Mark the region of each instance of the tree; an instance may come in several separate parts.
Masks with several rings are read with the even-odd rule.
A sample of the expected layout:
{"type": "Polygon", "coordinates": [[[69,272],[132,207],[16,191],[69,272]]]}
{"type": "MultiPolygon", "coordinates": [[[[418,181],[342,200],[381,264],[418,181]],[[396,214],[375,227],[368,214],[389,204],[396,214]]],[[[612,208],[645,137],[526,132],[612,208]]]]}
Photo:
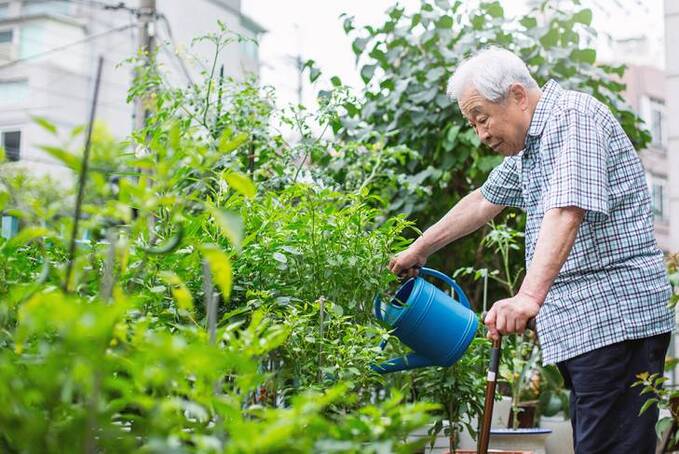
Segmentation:
{"type": "MultiPolygon", "coordinates": [[[[518,20],[507,18],[500,2],[483,2],[470,7],[459,0],[425,0],[417,11],[410,13],[397,4],[387,11],[387,20],[380,26],[355,27],[353,17],[344,17],[344,29],[353,38],[353,48],[365,86],[357,101],[349,100],[344,104],[345,113],[332,123],[335,133],[350,141],[369,142],[373,136],[384,142],[383,148],[403,146],[415,151],[415,156],[393,162],[392,174],[408,174],[408,181],[429,186],[429,192],[406,191],[394,178],[387,192],[382,181],[377,191],[390,200],[389,211],[414,215],[418,226],[425,227],[436,221],[463,196],[483,183],[491,169],[502,159],[482,144],[461,114],[459,108],[446,94],[447,81],[461,61],[478,49],[491,45],[504,47],[520,55],[540,85],[553,77],[566,88],[590,93],[609,107],[638,150],[646,145],[651,137],[640,127],[641,121],[626,105],[621,95],[624,85],[618,81],[626,68],[596,63],[596,51],[587,45],[596,33],[591,26],[592,11],[579,6],[579,1],[559,2],[559,9],[544,2],[525,17],[518,20]]],[[[493,257],[485,257],[480,248],[482,232],[455,244],[455,254],[440,254],[434,260],[436,264],[451,272],[463,263],[478,266],[493,257]]],[[[335,77],[332,84],[341,85],[335,77]]]]}

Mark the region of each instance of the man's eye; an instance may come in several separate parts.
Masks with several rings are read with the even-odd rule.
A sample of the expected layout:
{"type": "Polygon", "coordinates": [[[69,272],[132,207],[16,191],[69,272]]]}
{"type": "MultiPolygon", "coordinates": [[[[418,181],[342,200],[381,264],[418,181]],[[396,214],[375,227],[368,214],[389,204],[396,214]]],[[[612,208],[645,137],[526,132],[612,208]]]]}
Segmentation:
{"type": "Polygon", "coordinates": [[[478,122],[481,124],[485,124],[487,120],[487,117],[483,117],[479,119],[478,118],[478,122]]]}

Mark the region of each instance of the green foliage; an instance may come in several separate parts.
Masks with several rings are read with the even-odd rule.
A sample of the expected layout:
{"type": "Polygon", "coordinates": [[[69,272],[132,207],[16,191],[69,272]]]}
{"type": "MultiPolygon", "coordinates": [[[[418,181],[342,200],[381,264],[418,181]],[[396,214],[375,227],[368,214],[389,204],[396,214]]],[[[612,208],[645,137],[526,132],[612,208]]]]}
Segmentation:
{"type": "MultiPolygon", "coordinates": [[[[362,143],[383,141],[380,149],[402,146],[417,153],[397,162],[389,162],[392,172],[400,177],[382,181],[372,189],[390,203],[390,213],[403,213],[416,216],[417,225],[425,227],[434,223],[462,197],[482,184],[491,169],[502,159],[483,145],[460,113],[458,106],[446,94],[447,82],[461,61],[480,48],[491,45],[504,47],[520,55],[540,85],[553,77],[566,88],[590,93],[609,107],[637,148],[642,150],[650,139],[639,119],[625,104],[621,95],[624,86],[618,81],[625,69],[596,63],[596,53],[588,44],[595,31],[590,25],[592,12],[576,2],[542,2],[538,9],[521,18],[507,18],[500,2],[468,2],[445,0],[427,0],[411,11],[398,4],[390,8],[383,23],[357,28],[352,17],[343,17],[344,29],[353,40],[353,49],[365,85],[357,99],[348,99],[344,104],[344,113],[331,123],[334,131],[346,139],[362,143]],[[413,191],[401,182],[408,179],[417,181],[425,190],[413,191]]],[[[479,250],[479,243],[485,232],[460,241],[431,260],[431,266],[451,272],[465,263],[481,269],[492,256],[479,250]]],[[[497,286],[491,286],[491,293],[497,294],[497,286]]]]}
{"type": "Polygon", "coordinates": [[[440,404],[440,410],[437,414],[437,419],[432,429],[432,433],[438,433],[442,431],[449,437],[451,453],[459,445],[459,435],[465,428],[475,438],[477,434],[477,418],[483,413],[483,401],[486,383],[485,376],[482,372],[488,357],[490,342],[479,333],[460,360],[448,368],[425,368],[414,373],[410,386],[419,399],[427,399],[440,404]]]}
{"type": "MultiPolygon", "coordinates": [[[[662,438],[666,431],[679,421],[679,405],[677,404],[679,397],[679,390],[666,388],[666,383],[669,379],[661,374],[654,373],[642,372],[636,376],[637,380],[632,385],[632,387],[641,387],[640,395],[648,395],[645,402],[639,412],[639,416],[650,409],[654,404],[659,409],[664,409],[669,410],[670,416],[661,417],[657,422],[655,427],[658,438],[662,438]]],[[[670,442],[668,448],[672,448],[679,445],[679,432],[675,430],[670,436],[670,442]]]]}
{"type": "MultiPolygon", "coordinates": [[[[679,446],[679,431],[675,430],[679,422],[679,389],[667,386],[668,378],[661,374],[643,372],[637,375],[637,380],[631,387],[641,387],[640,395],[649,395],[640,410],[639,414],[646,412],[654,405],[661,409],[669,410],[670,416],[661,417],[657,422],[655,427],[658,438],[662,439],[666,432],[672,428],[673,432],[669,434],[669,443],[667,447],[671,449],[679,446]]],[[[676,311],[679,298],[679,254],[672,254],[666,257],[666,264],[672,291],[669,303],[670,308],[676,311]]],[[[666,357],[664,371],[674,370],[679,362],[677,358],[666,357]]]]}
{"type": "Polygon", "coordinates": [[[410,224],[399,216],[380,223],[381,211],[370,206],[371,199],[298,184],[281,191],[269,192],[254,200],[244,202],[245,219],[243,249],[234,262],[234,273],[237,277],[233,299],[227,310],[266,308],[269,315],[291,329],[290,340],[278,350],[272,360],[276,362],[279,373],[270,386],[287,394],[290,386],[301,388],[323,388],[338,380],[351,380],[360,393],[369,393],[380,381],[376,375],[366,373],[370,364],[379,359],[378,343],[387,333],[374,321],[371,304],[376,293],[387,288],[396,279],[386,268],[389,257],[406,243],[401,234],[410,224]]]}
{"type": "Polygon", "coordinates": [[[566,390],[563,379],[557,367],[553,365],[540,367],[540,387],[539,404],[540,414],[549,417],[553,416],[561,412],[567,420],[570,416],[569,410],[570,404],[570,398],[569,391],[566,390]]]}
{"type": "Polygon", "coordinates": [[[672,292],[670,300],[670,307],[676,310],[677,302],[679,302],[679,254],[673,254],[668,256],[666,260],[668,273],[670,282],[672,286],[672,292]]]}
{"type": "Polygon", "coordinates": [[[390,256],[407,243],[400,235],[411,224],[399,216],[379,223],[381,211],[368,205],[369,199],[297,184],[279,193],[267,193],[260,199],[246,205],[245,231],[244,250],[235,263],[236,274],[240,276],[239,285],[243,288],[268,289],[271,298],[288,297],[279,303],[287,304],[291,298],[300,301],[313,302],[322,297],[338,305],[358,322],[363,323],[371,319],[372,300],[376,292],[383,289],[396,278],[385,268],[390,256]]]}
{"type": "MultiPolygon", "coordinates": [[[[428,422],[435,404],[409,402],[367,367],[379,357],[377,343],[388,333],[369,321],[368,304],[376,292],[393,280],[384,266],[389,255],[405,243],[400,233],[410,224],[402,218],[383,219],[379,200],[360,191],[350,196],[311,185],[293,184],[303,175],[297,157],[330,151],[325,140],[307,141],[278,153],[283,140],[268,125],[273,106],[251,81],[240,84],[216,76],[214,63],[203,81],[184,89],[173,89],[154,66],[141,65],[129,97],[142,97],[151,111],[146,127],[133,133],[131,148],[112,139],[100,126],[95,127],[81,219],[72,219],[73,188],[33,181],[23,174],[2,173],[0,200],[4,212],[20,217],[22,231],[10,240],[0,239],[0,377],[7,385],[0,392],[0,447],[7,452],[61,452],[65,449],[90,452],[412,452],[421,442],[407,442],[408,435],[428,422]],[[67,252],[74,223],[80,228],[75,257],[67,252]]],[[[42,147],[73,170],[81,168],[83,154],[74,140],[83,130],[76,127],[61,144],[42,147]]],[[[214,44],[218,52],[230,42],[224,30],[199,42],[214,44]]],[[[44,119],[36,121],[59,140],[59,132],[44,119]]]]}
{"type": "MultiPolygon", "coordinates": [[[[553,380],[546,382],[546,386],[542,386],[541,378],[553,371],[543,369],[541,365],[541,352],[534,332],[527,331],[520,335],[515,334],[503,337],[503,348],[499,374],[503,381],[509,388],[508,392],[512,399],[512,410],[514,415],[518,415],[522,404],[555,397],[564,400],[563,381],[553,380]]],[[[523,252],[520,242],[524,235],[513,227],[510,223],[498,224],[491,222],[489,231],[482,241],[482,246],[492,251],[495,257],[495,269],[490,272],[488,268],[476,269],[469,267],[460,269],[457,274],[473,275],[475,279],[491,279],[497,282],[503,290],[502,298],[508,298],[515,295],[518,282],[524,271],[523,267],[512,266],[514,255],[523,252]]],[[[519,418],[515,416],[512,421],[514,429],[518,428],[519,418]]],[[[507,221],[514,221],[516,217],[513,213],[507,216],[507,221]]]]}

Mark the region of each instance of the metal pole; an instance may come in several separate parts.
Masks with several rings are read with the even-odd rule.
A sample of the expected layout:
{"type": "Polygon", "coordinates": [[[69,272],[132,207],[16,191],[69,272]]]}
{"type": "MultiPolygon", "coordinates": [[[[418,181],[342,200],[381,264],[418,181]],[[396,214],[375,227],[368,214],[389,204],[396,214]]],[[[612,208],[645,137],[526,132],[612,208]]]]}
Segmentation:
{"type": "Polygon", "coordinates": [[[76,242],[78,233],[78,229],[84,195],[84,191],[88,169],[88,165],[92,133],[98,99],[103,61],[103,57],[99,55],[97,66],[93,96],[88,122],[86,140],[78,181],[78,194],[76,199],[76,203],[70,242],[69,251],[69,258],[65,275],[65,281],[63,286],[64,292],[69,292],[71,276],[75,259],[76,247],[76,242]]]}

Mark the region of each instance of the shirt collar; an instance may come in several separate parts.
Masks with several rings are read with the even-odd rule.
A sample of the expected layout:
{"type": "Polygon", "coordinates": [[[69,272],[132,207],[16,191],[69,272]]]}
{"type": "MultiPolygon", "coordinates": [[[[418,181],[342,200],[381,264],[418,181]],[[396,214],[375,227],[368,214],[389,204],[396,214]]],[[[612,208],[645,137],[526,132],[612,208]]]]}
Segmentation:
{"type": "Polygon", "coordinates": [[[554,106],[555,101],[561,96],[564,91],[557,82],[551,79],[542,87],[542,94],[539,100],[531,120],[527,135],[530,136],[540,136],[544,129],[547,120],[554,106]]]}

